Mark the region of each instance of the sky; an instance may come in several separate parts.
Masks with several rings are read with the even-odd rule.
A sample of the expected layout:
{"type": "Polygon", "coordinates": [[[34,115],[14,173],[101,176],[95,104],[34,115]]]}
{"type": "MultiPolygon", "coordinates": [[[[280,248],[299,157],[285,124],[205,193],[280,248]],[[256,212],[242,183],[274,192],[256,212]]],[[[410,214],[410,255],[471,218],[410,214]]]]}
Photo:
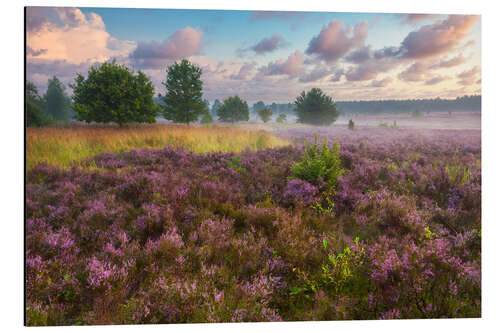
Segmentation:
{"type": "Polygon", "coordinates": [[[49,79],[56,75],[67,87],[67,93],[71,95],[70,85],[78,72],[85,76],[90,67],[113,59],[135,71],[141,70],[150,77],[158,93],[165,94],[166,67],[184,58],[202,68],[203,97],[211,101],[237,95],[251,103],[261,100],[265,102],[293,102],[300,93],[318,87],[338,101],[395,99],[450,98],[466,95],[481,94],[481,17],[476,15],[352,13],[316,12],[140,9],[46,7],[28,7],[26,13],[26,78],[37,86],[43,95],[49,79]]]}

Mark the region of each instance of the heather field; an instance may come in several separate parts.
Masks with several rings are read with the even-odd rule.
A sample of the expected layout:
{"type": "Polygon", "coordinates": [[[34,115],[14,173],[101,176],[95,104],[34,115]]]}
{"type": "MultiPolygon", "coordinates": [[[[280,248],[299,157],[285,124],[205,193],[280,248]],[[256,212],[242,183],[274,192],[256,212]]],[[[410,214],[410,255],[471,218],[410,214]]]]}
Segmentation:
{"type": "Polygon", "coordinates": [[[270,132],[255,132],[248,129],[192,127],[184,137],[194,138],[188,144],[162,126],[161,136],[143,134],[153,128],[148,126],[142,135],[130,136],[130,129],[27,129],[26,225],[26,312],[28,325],[62,325],[376,319],[481,317],[481,130],[451,130],[360,127],[353,131],[338,127],[282,126],[270,132]],[[337,173],[322,173],[327,163],[337,173]],[[325,140],[330,148],[321,147],[325,140]],[[76,149],[75,142],[84,142],[76,149]]]}

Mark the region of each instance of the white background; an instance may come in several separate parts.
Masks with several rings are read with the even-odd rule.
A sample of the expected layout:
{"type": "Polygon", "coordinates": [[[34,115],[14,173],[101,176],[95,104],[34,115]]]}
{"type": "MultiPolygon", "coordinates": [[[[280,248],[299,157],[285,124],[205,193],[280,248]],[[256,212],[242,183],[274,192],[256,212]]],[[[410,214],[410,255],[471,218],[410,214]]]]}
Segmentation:
{"type": "Polygon", "coordinates": [[[487,332],[500,330],[499,275],[500,258],[499,247],[500,243],[498,209],[500,205],[500,161],[499,70],[500,13],[494,1],[421,0],[408,2],[400,0],[377,0],[326,1],[310,0],[294,3],[289,0],[254,0],[250,2],[241,2],[218,0],[203,1],[199,0],[165,1],[143,0],[81,1],[7,1],[2,3],[1,15],[2,35],[0,82],[1,86],[0,119],[0,167],[0,242],[1,246],[0,277],[0,325],[5,333],[20,330],[53,331],[84,331],[129,332],[137,330],[186,332],[202,330],[206,332],[259,331],[274,331],[307,330],[311,332],[339,331],[358,332],[430,332],[438,331],[461,332],[487,332]],[[376,321],[227,324],[146,325],[142,326],[111,326],[44,328],[23,328],[23,226],[24,136],[23,127],[24,51],[24,6],[35,6],[121,7],[209,9],[278,10],[346,12],[425,13],[480,14],[482,34],[482,150],[482,177],[483,207],[482,224],[483,246],[483,280],[483,319],[407,320],[376,321]]]}

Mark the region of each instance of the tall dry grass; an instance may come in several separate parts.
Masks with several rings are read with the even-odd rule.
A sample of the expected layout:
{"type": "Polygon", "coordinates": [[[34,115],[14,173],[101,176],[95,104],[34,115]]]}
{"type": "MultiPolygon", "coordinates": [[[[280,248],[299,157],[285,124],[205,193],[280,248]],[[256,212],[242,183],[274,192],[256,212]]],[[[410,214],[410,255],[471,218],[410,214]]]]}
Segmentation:
{"type": "Polygon", "coordinates": [[[92,126],[84,125],[64,127],[28,128],[26,142],[26,161],[28,169],[41,162],[60,167],[68,167],[84,159],[103,152],[120,152],[132,149],[157,148],[168,146],[180,147],[196,153],[202,153],[218,151],[223,152],[238,152],[248,148],[252,150],[289,145],[287,141],[264,131],[251,130],[232,127],[170,125],[156,124],[152,125],[141,125],[122,128],[110,126],[92,126]]]}

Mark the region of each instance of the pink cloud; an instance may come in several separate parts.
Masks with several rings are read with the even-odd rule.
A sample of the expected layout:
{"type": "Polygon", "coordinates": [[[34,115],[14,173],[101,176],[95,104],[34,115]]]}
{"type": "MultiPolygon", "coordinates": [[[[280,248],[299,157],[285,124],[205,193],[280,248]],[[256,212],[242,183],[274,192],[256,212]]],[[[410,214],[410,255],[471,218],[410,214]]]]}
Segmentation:
{"type": "Polygon", "coordinates": [[[475,66],[469,70],[464,71],[458,74],[456,78],[462,79],[458,81],[458,83],[465,86],[470,85],[477,83],[476,75],[480,73],[480,68],[477,66],[475,66]]]}
{"type": "Polygon", "coordinates": [[[438,76],[437,76],[425,81],[425,84],[428,85],[434,85],[439,83],[448,79],[448,77],[438,76]]]}
{"type": "Polygon", "coordinates": [[[446,60],[441,60],[440,62],[429,67],[430,69],[445,68],[449,68],[457,66],[463,64],[466,60],[462,53],[459,54],[459,55],[453,58],[446,60]]]}
{"type": "Polygon", "coordinates": [[[40,30],[48,21],[47,16],[51,8],[43,7],[26,7],[26,30],[29,32],[36,32],[40,30]]]}
{"type": "Polygon", "coordinates": [[[277,33],[270,37],[262,39],[262,40],[252,47],[251,48],[255,53],[259,55],[271,52],[280,48],[285,47],[286,43],[283,38],[279,33],[277,33]]]}
{"type": "Polygon", "coordinates": [[[57,60],[63,60],[74,64],[89,62],[104,62],[113,57],[117,58],[126,56],[136,47],[135,42],[119,40],[115,38],[108,33],[101,17],[94,13],[84,14],[79,8],[59,7],[28,7],[27,12],[26,52],[28,62],[32,59],[57,60]]]}
{"type": "Polygon", "coordinates": [[[307,17],[308,13],[304,12],[282,11],[254,11],[250,19],[250,22],[253,22],[265,20],[274,20],[291,21],[291,28],[294,29],[307,17]]]}
{"type": "Polygon", "coordinates": [[[348,26],[348,27],[343,28],[343,21],[333,20],[328,24],[330,25],[324,27],[318,35],[312,38],[306,51],[307,54],[316,55],[321,59],[330,62],[336,61],[353,49],[363,44],[367,36],[368,24],[366,21],[360,22],[355,25],[354,28],[348,26]]]}
{"type": "Polygon", "coordinates": [[[317,65],[310,71],[304,75],[299,78],[299,82],[307,83],[311,82],[315,82],[320,80],[334,73],[334,68],[332,68],[325,66],[317,65]]]}
{"type": "Polygon", "coordinates": [[[246,63],[242,65],[238,73],[230,75],[230,78],[234,80],[246,80],[248,76],[255,67],[256,66],[256,62],[251,62],[253,63],[246,63]]]}
{"type": "Polygon", "coordinates": [[[393,80],[392,78],[388,77],[385,78],[381,80],[374,80],[371,82],[371,86],[376,87],[385,87],[389,85],[393,80]]]}
{"type": "Polygon", "coordinates": [[[269,63],[267,66],[261,67],[259,73],[264,76],[283,75],[296,76],[304,72],[304,67],[302,66],[304,61],[304,57],[303,53],[299,50],[297,50],[288,57],[287,60],[281,59],[274,62],[269,63]]]}
{"type": "Polygon", "coordinates": [[[185,29],[178,30],[167,39],[160,43],[155,41],[149,42],[139,42],[138,46],[130,55],[130,59],[135,66],[142,68],[157,68],[162,67],[172,61],[192,56],[201,52],[203,32],[188,26],[185,29]]]}
{"type": "Polygon", "coordinates": [[[398,75],[398,78],[403,81],[412,81],[410,82],[420,81],[424,80],[424,76],[427,72],[428,68],[428,66],[427,66],[421,62],[415,62],[409,67],[398,75]]]}
{"type": "Polygon", "coordinates": [[[404,57],[414,59],[418,59],[435,56],[445,53],[452,50],[459,45],[461,41],[467,37],[470,29],[477,22],[478,16],[472,15],[450,15],[446,20],[438,21],[432,24],[423,26],[419,29],[408,34],[401,44],[404,51],[404,57]]]}
{"type": "Polygon", "coordinates": [[[416,25],[426,20],[431,19],[437,16],[436,14],[396,14],[401,20],[403,23],[407,23],[412,25],[416,25]]]}
{"type": "Polygon", "coordinates": [[[346,79],[349,81],[363,81],[376,79],[378,74],[386,72],[398,66],[401,62],[400,59],[388,57],[378,59],[376,58],[371,58],[356,66],[350,67],[345,73],[346,79]]]}

